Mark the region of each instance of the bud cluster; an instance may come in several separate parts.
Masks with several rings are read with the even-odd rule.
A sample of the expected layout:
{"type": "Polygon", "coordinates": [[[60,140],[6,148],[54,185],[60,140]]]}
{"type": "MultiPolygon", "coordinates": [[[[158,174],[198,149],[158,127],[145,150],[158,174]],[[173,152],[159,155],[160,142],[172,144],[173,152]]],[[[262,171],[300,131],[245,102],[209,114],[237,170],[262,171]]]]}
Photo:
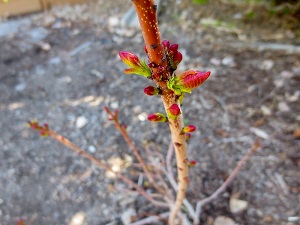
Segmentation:
{"type": "Polygon", "coordinates": [[[40,131],[40,135],[43,137],[47,137],[48,135],[49,127],[47,123],[45,123],[41,126],[38,122],[37,120],[32,120],[34,121],[28,121],[28,126],[34,130],[36,130],[40,131]]]}
{"type": "Polygon", "coordinates": [[[178,44],[176,43],[171,45],[170,42],[171,41],[165,40],[161,42],[164,48],[165,53],[169,62],[170,68],[174,71],[176,70],[178,65],[182,60],[182,55],[178,50],[178,44]]]}

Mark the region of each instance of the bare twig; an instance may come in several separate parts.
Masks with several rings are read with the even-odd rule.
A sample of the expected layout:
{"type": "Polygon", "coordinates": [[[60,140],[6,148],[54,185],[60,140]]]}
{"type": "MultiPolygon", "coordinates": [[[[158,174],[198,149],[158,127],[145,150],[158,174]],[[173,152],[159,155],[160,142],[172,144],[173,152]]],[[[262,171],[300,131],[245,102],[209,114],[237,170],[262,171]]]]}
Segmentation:
{"type": "Polygon", "coordinates": [[[104,107],[104,109],[109,116],[110,117],[109,119],[114,121],[116,127],[122,135],[127,143],[133,151],[138,161],[141,165],[144,172],[151,183],[155,184],[155,182],[153,176],[149,171],[144,160],[142,158],[137,148],[127,133],[126,129],[120,124],[118,117],[118,112],[116,111],[113,113],[108,107],[104,107]]]}
{"type": "Polygon", "coordinates": [[[220,193],[224,192],[226,189],[231,183],[233,181],[240,171],[242,167],[247,161],[252,154],[260,147],[258,140],[253,144],[253,145],[247,152],[241,160],[240,160],[235,168],[230,175],[225,181],[213,194],[208,197],[197,202],[196,211],[196,213],[194,219],[194,225],[198,225],[201,213],[201,210],[204,205],[212,201],[218,197],[220,193]]]}
{"type": "Polygon", "coordinates": [[[141,220],[135,222],[130,224],[131,225],[138,225],[153,224],[158,221],[163,220],[161,219],[166,219],[169,215],[170,213],[168,212],[166,212],[159,215],[151,216],[150,216],[141,220]]]}
{"type": "Polygon", "coordinates": [[[167,203],[154,200],[151,196],[136,184],[133,182],[128,178],[120,173],[117,173],[111,168],[106,164],[97,159],[92,155],[83,150],[79,147],[66,138],[58,134],[54,131],[49,128],[48,124],[43,124],[42,126],[37,122],[39,121],[29,121],[28,123],[29,127],[33,129],[34,130],[39,131],[41,136],[45,137],[49,136],[51,137],[62,144],[66,146],[78,154],[87,159],[98,167],[111,172],[115,174],[118,178],[122,180],[130,186],[131,186],[136,189],[136,191],[142,195],[153,204],[160,207],[170,207],[167,203]]]}

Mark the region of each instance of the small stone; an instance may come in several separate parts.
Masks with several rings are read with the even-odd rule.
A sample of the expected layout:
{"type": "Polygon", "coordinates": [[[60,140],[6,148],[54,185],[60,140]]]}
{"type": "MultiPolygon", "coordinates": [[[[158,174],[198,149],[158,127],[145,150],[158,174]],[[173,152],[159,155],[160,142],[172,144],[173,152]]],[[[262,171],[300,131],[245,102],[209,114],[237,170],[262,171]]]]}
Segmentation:
{"type": "Polygon", "coordinates": [[[264,60],[260,66],[260,69],[264,70],[268,70],[267,71],[273,68],[274,64],[274,61],[272,60],[265,60],[265,62],[264,60]]]}
{"type": "Polygon", "coordinates": [[[221,60],[220,60],[216,58],[211,58],[210,61],[210,63],[216,66],[219,66],[221,64],[221,60]]]}
{"type": "Polygon", "coordinates": [[[21,83],[17,85],[16,84],[15,89],[16,91],[20,92],[24,91],[27,85],[26,83],[21,83]]]}
{"type": "Polygon", "coordinates": [[[269,135],[263,130],[257,128],[251,127],[250,126],[250,131],[256,135],[257,136],[264,139],[268,139],[269,137],[269,135]]]}
{"type": "Polygon", "coordinates": [[[86,216],[84,212],[77,212],[71,219],[69,225],[84,225],[85,223],[86,216]]]}
{"type": "Polygon", "coordinates": [[[235,223],[231,218],[223,216],[218,216],[215,220],[213,225],[235,225],[235,223]]]}
{"type": "Polygon", "coordinates": [[[76,127],[79,129],[83,128],[88,122],[88,119],[86,117],[82,116],[81,116],[77,118],[76,121],[76,127]]]}
{"type": "Polygon", "coordinates": [[[277,79],[273,81],[274,85],[278,88],[280,88],[284,86],[284,79],[277,79]]]}
{"type": "Polygon", "coordinates": [[[294,74],[292,72],[288,71],[282,71],[280,74],[282,78],[286,79],[290,79],[294,77],[294,74]]]}
{"type": "Polygon", "coordinates": [[[222,65],[223,65],[227,66],[232,67],[236,66],[236,64],[233,57],[231,56],[226,56],[226,57],[222,59],[222,65]]]}
{"type": "Polygon", "coordinates": [[[268,107],[264,105],[261,106],[261,110],[263,114],[263,115],[268,116],[272,114],[271,109],[268,107]]]}
{"type": "Polygon", "coordinates": [[[248,206],[248,202],[246,201],[234,198],[230,198],[229,205],[231,213],[239,213],[245,210],[248,206]]]}
{"type": "Polygon", "coordinates": [[[49,64],[57,65],[61,63],[61,61],[62,61],[60,57],[54,57],[49,60],[48,61],[49,64]]]}
{"type": "Polygon", "coordinates": [[[133,220],[136,215],[136,211],[133,208],[129,208],[123,212],[121,216],[121,219],[124,225],[128,225],[132,223],[133,220]]]}
{"type": "Polygon", "coordinates": [[[92,145],[88,146],[88,151],[91,153],[95,153],[96,152],[96,148],[92,145]]]}
{"type": "Polygon", "coordinates": [[[289,112],[290,111],[290,107],[288,106],[286,102],[279,102],[278,106],[278,110],[281,112],[289,112]]]}

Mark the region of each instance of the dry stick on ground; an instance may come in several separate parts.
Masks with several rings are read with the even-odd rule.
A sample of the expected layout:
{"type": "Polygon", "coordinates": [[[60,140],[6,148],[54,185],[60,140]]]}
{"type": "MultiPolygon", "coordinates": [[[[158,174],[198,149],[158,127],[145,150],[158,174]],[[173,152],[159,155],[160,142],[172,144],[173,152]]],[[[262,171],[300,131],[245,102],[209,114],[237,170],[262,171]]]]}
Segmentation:
{"type": "Polygon", "coordinates": [[[201,210],[204,205],[211,202],[212,201],[218,197],[220,193],[224,192],[226,189],[231,183],[235,178],[243,166],[254,152],[260,148],[260,145],[258,140],[256,140],[256,141],[253,145],[247,152],[241,160],[240,160],[235,168],[230,175],[225,181],[213,194],[208,197],[197,202],[196,209],[196,213],[194,219],[194,225],[198,225],[200,221],[201,210]]]}
{"type": "MultiPolygon", "coordinates": [[[[166,72],[162,75],[162,79],[153,79],[156,84],[162,91],[161,97],[166,111],[173,104],[179,104],[178,99],[174,93],[167,88],[167,84],[168,76],[171,76],[167,60],[165,60],[165,53],[161,41],[156,12],[157,7],[152,0],[133,0],[132,2],[136,10],[139,20],[146,48],[148,53],[149,61],[164,68],[166,72]]],[[[174,119],[169,119],[169,125],[175,150],[177,164],[178,180],[178,190],[175,203],[172,207],[169,219],[169,224],[172,225],[181,206],[185,197],[188,183],[188,166],[186,162],[187,156],[187,146],[185,136],[181,131],[183,127],[183,119],[182,114],[174,119]]],[[[156,73],[156,68],[153,68],[153,73],[156,73]]]]}

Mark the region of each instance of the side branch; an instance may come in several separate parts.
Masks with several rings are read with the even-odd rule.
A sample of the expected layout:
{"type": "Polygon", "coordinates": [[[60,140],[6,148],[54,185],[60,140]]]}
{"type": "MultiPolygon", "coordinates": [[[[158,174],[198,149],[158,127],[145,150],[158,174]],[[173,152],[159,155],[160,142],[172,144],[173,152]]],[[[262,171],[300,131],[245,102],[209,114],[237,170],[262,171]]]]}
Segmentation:
{"type": "Polygon", "coordinates": [[[198,225],[200,221],[199,221],[201,213],[202,207],[206,204],[212,201],[218,197],[219,195],[220,194],[226,190],[226,189],[232,182],[238,174],[243,166],[247,161],[252,154],[260,147],[259,141],[257,140],[253,145],[247,152],[241,160],[240,160],[235,168],[230,175],[225,181],[213,194],[208,197],[197,202],[196,209],[196,213],[194,219],[194,225],[198,225]]]}

